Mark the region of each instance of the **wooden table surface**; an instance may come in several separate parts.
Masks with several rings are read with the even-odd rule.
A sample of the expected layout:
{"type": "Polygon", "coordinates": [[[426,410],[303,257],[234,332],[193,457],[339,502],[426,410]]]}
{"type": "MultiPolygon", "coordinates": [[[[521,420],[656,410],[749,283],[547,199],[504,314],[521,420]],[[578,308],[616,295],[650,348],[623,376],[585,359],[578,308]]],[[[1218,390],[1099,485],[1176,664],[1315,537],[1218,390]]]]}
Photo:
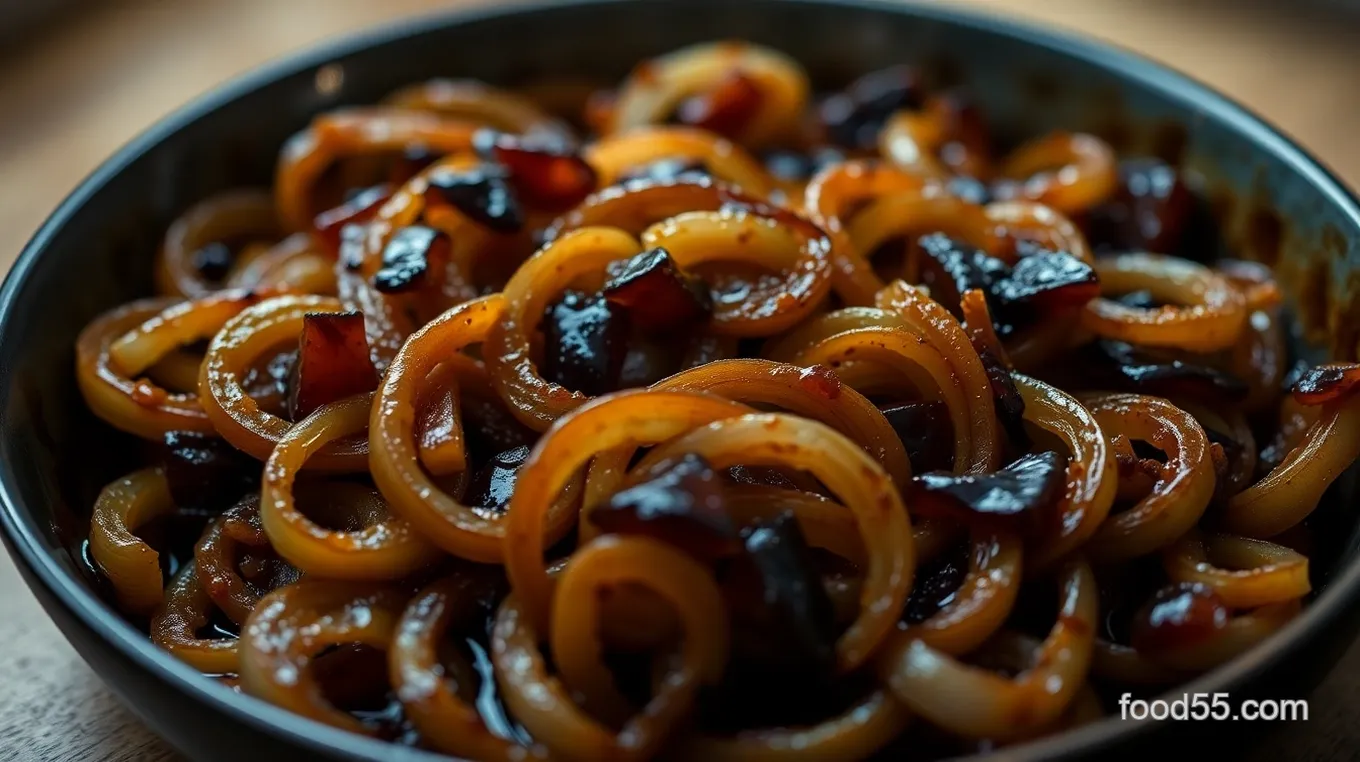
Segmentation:
{"type": "MultiPolygon", "coordinates": [[[[456,4],[445,0],[236,0],[228,4],[211,0],[102,0],[58,27],[0,52],[0,269],[7,268],[25,241],[62,197],[112,151],[169,111],[230,76],[333,35],[456,4]]],[[[1210,0],[968,0],[962,4],[1054,24],[1102,37],[1162,60],[1243,101],[1308,146],[1353,186],[1360,186],[1360,152],[1352,150],[1360,121],[1360,92],[1352,78],[1360,68],[1360,18],[1331,18],[1319,11],[1281,10],[1296,3],[1210,0]]],[[[22,583],[8,557],[0,556],[0,687],[0,757],[53,760],[169,760],[178,756],[121,706],[61,637],[22,583]]],[[[1280,729],[1251,759],[1351,760],[1360,746],[1360,651],[1357,646],[1311,699],[1309,722],[1280,729]]]]}

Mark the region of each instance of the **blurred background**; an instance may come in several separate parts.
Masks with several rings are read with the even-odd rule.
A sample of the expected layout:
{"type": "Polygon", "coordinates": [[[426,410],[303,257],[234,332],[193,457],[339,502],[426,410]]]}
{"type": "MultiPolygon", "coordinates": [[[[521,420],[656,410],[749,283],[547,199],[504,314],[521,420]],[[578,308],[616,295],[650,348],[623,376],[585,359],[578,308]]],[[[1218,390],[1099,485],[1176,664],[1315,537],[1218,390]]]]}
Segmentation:
{"type": "MultiPolygon", "coordinates": [[[[4,271],[41,221],[84,176],[125,142],[169,112],[233,75],[327,38],[377,24],[457,6],[488,4],[495,0],[0,0],[0,272],[4,271]]],[[[1360,0],[953,0],[947,3],[1049,24],[1099,37],[1161,60],[1217,88],[1265,116],[1334,168],[1351,187],[1360,187],[1360,153],[1352,148],[1360,123],[1360,90],[1352,80],[1360,65],[1360,0]]],[[[0,682],[8,693],[0,705],[0,748],[25,750],[32,759],[159,760],[173,756],[107,693],[39,610],[6,557],[0,556],[0,682]]],[[[1313,700],[1308,727],[1289,731],[1260,750],[1260,759],[1349,760],[1360,745],[1360,723],[1355,722],[1360,696],[1360,651],[1354,651],[1313,700]]]]}

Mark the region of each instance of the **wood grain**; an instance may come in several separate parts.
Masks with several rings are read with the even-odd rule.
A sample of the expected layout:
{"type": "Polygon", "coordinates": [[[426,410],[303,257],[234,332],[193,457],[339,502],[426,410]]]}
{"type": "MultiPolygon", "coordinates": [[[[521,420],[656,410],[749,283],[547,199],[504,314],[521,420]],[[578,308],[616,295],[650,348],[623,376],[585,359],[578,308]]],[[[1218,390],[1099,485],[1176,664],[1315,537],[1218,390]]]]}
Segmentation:
{"type": "MultiPolygon", "coordinates": [[[[111,1],[94,3],[58,27],[0,53],[0,269],[5,269],[44,217],[98,162],[169,111],[233,75],[333,35],[461,3],[429,0],[262,0],[111,1]]],[[[1351,148],[1360,119],[1360,92],[1351,78],[1360,65],[1359,25],[1321,13],[1322,2],[1303,10],[1294,3],[1217,0],[958,0],[957,4],[1018,16],[1098,36],[1164,61],[1227,93],[1282,127],[1355,185],[1360,178],[1360,154],[1351,148]]],[[[169,760],[177,757],[119,704],[65,642],[21,582],[10,560],[0,555],[0,662],[0,682],[7,690],[0,708],[0,747],[8,758],[54,760],[169,760]]],[[[1286,759],[1329,762],[1354,759],[1360,736],[1355,707],[1360,703],[1360,649],[1353,649],[1311,701],[1309,722],[1281,728],[1249,757],[1255,761],[1286,759]]]]}

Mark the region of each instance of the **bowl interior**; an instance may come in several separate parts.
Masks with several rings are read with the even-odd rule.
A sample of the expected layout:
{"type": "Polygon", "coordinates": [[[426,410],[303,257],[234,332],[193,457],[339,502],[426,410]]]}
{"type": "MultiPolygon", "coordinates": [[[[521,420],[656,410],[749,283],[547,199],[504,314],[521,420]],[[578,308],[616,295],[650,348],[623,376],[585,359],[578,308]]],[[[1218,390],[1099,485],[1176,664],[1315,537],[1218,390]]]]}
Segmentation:
{"type": "MultiPolygon", "coordinates": [[[[1136,59],[1077,41],[1059,40],[934,8],[786,0],[570,3],[525,14],[471,16],[457,25],[426,21],[382,31],[286,62],[225,88],[154,129],[93,176],[55,215],[17,265],[0,300],[0,473],[12,513],[41,565],[59,569],[97,593],[79,558],[92,502],[103,485],[134,468],[143,446],[111,431],[87,412],[74,383],[73,344],[83,325],[105,309],[151,292],[152,261],[163,231],[179,212],[215,191],[245,185],[268,186],[280,144],[319,111],[345,104],[371,104],[398,86],[433,76],[470,77],[500,84],[517,84],[569,74],[601,83],[618,82],[636,61],[694,42],[731,37],[771,45],[802,61],[819,87],[838,88],[860,73],[897,63],[918,63],[936,82],[960,88],[1011,141],[1052,129],[1094,131],[1128,154],[1155,155],[1178,162],[1199,188],[1205,212],[1218,220],[1220,232],[1198,244],[1276,266],[1284,280],[1295,325],[1295,349],[1304,356],[1354,360],[1359,326],[1350,320],[1360,280],[1360,233],[1354,204],[1326,173],[1311,165],[1290,143],[1200,87],[1136,59]],[[336,90],[317,87],[317,71],[337,66],[343,80],[336,90]]],[[[1315,586],[1324,590],[1331,573],[1355,555],[1360,518],[1335,509],[1356,494],[1353,475],[1341,479],[1313,518],[1322,544],[1314,564],[1315,586]]],[[[125,637],[145,638],[128,625],[125,637]]]]}

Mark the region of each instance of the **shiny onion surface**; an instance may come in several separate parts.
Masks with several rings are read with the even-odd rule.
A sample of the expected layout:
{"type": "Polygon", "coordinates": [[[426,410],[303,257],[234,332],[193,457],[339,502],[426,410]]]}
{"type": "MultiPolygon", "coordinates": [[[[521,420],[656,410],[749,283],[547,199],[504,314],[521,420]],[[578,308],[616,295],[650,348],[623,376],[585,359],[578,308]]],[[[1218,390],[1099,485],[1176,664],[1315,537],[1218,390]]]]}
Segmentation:
{"type": "Polygon", "coordinates": [[[410,83],[378,103],[323,113],[281,148],[272,187],[230,189],[187,206],[156,252],[155,292],[96,317],[74,346],[79,387],[90,410],[147,453],[136,469],[107,484],[94,504],[84,556],[117,607],[161,647],[227,687],[346,731],[474,760],[792,760],[927,759],[1021,743],[1100,719],[1121,691],[1162,692],[1236,657],[1287,624],[1311,599],[1312,513],[1360,453],[1360,364],[1302,364],[1288,352],[1285,303],[1269,267],[1211,252],[1193,233],[1196,198],[1173,164],[1118,152],[1098,135],[1058,130],[1001,150],[982,111],[908,67],[891,67],[819,93],[798,61],[759,45],[717,40],[639,63],[628,76],[564,110],[523,92],[456,78],[410,83]]]}

